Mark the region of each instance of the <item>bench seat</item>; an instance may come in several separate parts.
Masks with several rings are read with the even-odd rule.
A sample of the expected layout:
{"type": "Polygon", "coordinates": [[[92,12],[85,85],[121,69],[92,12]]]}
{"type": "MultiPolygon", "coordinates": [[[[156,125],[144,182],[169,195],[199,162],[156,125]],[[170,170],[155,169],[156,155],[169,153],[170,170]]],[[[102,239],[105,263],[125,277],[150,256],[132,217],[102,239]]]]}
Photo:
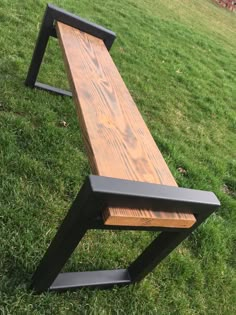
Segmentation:
{"type": "MultiPolygon", "coordinates": [[[[56,22],[56,31],[63,54],[79,121],[91,169],[93,174],[110,177],[173,186],[178,186],[162,156],[145,123],[118,71],[103,41],[100,39],[60,22],[56,22]]],[[[110,225],[156,226],[165,227],[190,228],[196,221],[195,216],[191,213],[155,211],[155,209],[145,209],[141,210],[135,209],[107,208],[103,210],[102,216],[105,224],[110,225]]]]}

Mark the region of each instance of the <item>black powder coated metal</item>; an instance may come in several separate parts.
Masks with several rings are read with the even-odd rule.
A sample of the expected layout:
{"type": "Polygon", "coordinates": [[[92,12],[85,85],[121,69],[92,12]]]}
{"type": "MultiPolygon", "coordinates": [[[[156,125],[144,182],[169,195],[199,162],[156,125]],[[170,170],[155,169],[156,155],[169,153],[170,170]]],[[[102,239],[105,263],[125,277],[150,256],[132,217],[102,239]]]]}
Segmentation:
{"type": "Polygon", "coordinates": [[[131,283],[131,280],[127,269],[119,269],[115,270],[102,270],[98,271],[80,272],[60,273],[52,284],[49,289],[51,290],[55,290],[59,291],[66,290],[69,288],[73,290],[77,288],[86,286],[87,287],[100,287],[102,283],[103,288],[108,287],[112,285],[127,285],[131,283]]]}
{"type": "Polygon", "coordinates": [[[55,21],[58,21],[71,26],[89,34],[99,38],[103,40],[108,50],[110,49],[116,37],[115,33],[105,28],[66,11],[51,4],[48,4],[45,11],[40,30],[27,76],[25,81],[25,85],[32,88],[37,87],[44,89],[51,92],[66,96],[71,96],[71,94],[66,91],[52,87],[48,86],[38,82],[35,84],[47,45],[50,36],[57,37],[54,25],[55,21]]]}
{"type": "Polygon", "coordinates": [[[86,232],[89,223],[101,210],[102,205],[99,205],[99,203],[92,191],[89,179],[86,180],[77,196],[68,212],[57,233],[33,276],[32,283],[32,287],[35,291],[40,292],[47,290],[51,285],[79,242],[86,232]]]}
{"type": "Polygon", "coordinates": [[[91,175],[89,177],[93,191],[99,198],[103,199],[107,206],[113,207],[136,208],[151,208],[157,211],[170,211],[177,212],[175,211],[186,212],[191,211],[197,214],[205,209],[208,209],[210,204],[212,208],[220,205],[219,201],[215,195],[211,192],[163,185],[120,179],[91,175]]]}
{"type": "MultiPolygon", "coordinates": [[[[86,180],[52,242],[34,274],[31,287],[37,292],[42,292],[46,290],[62,290],[79,288],[83,286],[94,287],[108,287],[116,285],[125,285],[139,281],[159,263],[190,234],[201,224],[220,204],[214,193],[155,184],[144,183],[126,180],[90,175],[86,180]],[[93,228],[93,224],[101,215],[103,209],[107,206],[116,206],[142,208],[145,203],[149,208],[151,205],[153,210],[169,211],[171,205],[176,209],[187,209],[196,215],[197,222],[190,229],[173,229],[173,231],[165,231],[160,234],[126,270],[101,271],[84,273],[73,273],[58,275],[60,271],[88,229],[93,228]]],[[[99,228],[109,229],[109,226],[102,225],[101,220],[99,228]]],[[[123,230],[123,225],[116,228],[123,230]]],[[[153,228],[153,230],[163,230],[160,228],[153,228]]]]}
{"type": "Polygon", "coordinates": [[[37,82],[36,81],[34,87],[50,92],[55,93],[62,96],[67,96],[72,97],[72,93],[69,91],[54,87],[43,83],[37,82]]]}

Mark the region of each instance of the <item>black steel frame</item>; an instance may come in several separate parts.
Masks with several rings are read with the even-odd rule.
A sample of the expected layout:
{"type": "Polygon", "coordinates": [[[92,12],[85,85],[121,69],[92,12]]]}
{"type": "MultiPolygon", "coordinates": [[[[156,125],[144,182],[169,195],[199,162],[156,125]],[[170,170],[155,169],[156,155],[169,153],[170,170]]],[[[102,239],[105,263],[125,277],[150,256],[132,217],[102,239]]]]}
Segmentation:
{"type": "MultiPolygon", "coordinates": [[[[161,185],[90,175],[88,176],[40,263],[32,279],[31,288],[39,293],[48,290],[63,290],[84,287],[110,287],[116,285],[127,285],[141,280],[203,222],[214,210],[220,206],[220,202],[212,192],[201,191],[161,185]],[[72,253],[85,234],[88,229],[108,229],[162,231],[158,236],[127,269],[90,271],[84,272],[59,273],[72,253]],[[196,222],[190,229],[175,228],[120,226],[108,226],[103,223],[102,210],[108,207],[122,207],[134,209],[151,208],[155,211],[191,212],[196,216],[196,222]]],[[[29,69],[25,84],[31,88],[36,87],[63,95],[70,96],[72,93],[43,84],[36,81],[39,70],[47,44],[50,35],[56,37],[54,21],[60,21],[100,38],[103,40],[109,50],[115,38],[114,33],[99,26],[91,23],[49,4],[46,9],[31,63],[29,69]]]]}
{"type": "MultiPolygon", "coordinates": [[[[124,180],[92,175],[89,175],[86,180],[67,214],[51,244],[33,276],[32,287],[36,292],[42,292],[46,290],[58,290],[73,289],[83,287],[108,287],[116,285],[127,285],[141,280],[175,248],[201,224],[220,204],[216,196],[211,192],[201,191],[168,186],[124,180]],[[162,231],[158,236],[127,269],[109,270],[86,272],[59,273],[66,262],[74,250],[85,234],[87,230],[95,228],[106,229],[113,229],[113,226],[105,226],[102,221],[101,217],[101,213],[104,207],[116,207],[143,208],[144,206],[148,208],[152,208],[158,211],[172,211],[191,212],[195,214],[196,218],[196,222],[193,227],[189,229],[178,228],[162,231]]],[[[161,228],[156,228],[142,227],[141,230],[164,230],[161,228]]],[[[116,228],[123,229],[123,226],[116,226],[116,228]]],[[[127,227],[130,229],[135,229],[135,227],[127,227]]]]}
{"type": "Polygon", "coordinates": [[[103,40],[109,51],[116,37],[115,33],[103,27],[88,21],[80,17],[70,13],[51,4],[48,4],[45,11],[40,30],[27,76],[25,83],[26,86],[33,88],[35,87],[41,89],[64,96],[72,96],[71,92],[42,83],[36,81],[40,68],[47,45],[50,36],[57,37],[57,34],[55,28],[55,20],[71,26],[103,40]]]}

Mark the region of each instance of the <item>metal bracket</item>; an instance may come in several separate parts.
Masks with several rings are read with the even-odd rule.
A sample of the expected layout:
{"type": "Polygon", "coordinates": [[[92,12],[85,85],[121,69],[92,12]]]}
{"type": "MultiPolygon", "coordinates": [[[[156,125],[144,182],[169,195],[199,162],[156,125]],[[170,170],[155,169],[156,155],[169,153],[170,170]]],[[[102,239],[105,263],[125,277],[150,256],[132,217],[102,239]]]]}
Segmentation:
{"type": "Polygon", "coordinates": [[[40,30],[27,76],[25,81],[25,85],[32,88],[36,87],[37,88],[45,90],[65,96],[72,96],[71,92],[44,84],[36,81],[43,58],[47,45],[50,36],[57,37],[54,25],[56,20],[57,21],[64,23],[103,40],[108,50],[110,49],[116,37],[115,33],[98,25],[88,21],[80,17],[65,11],[51,4],[48,4],[45,11],[40,30]]]}
{"type": "MultiPolygon", "coordinates": [[[[33,277],[32,285],[32,289],[39,293],[47,290],[60,290],[73,289],[83,287],[110,287],[116,285],[127,285],[141,280],[175,248],[199,226],[214,210],[220,206],[220,203],[216,196],[211,192],[202,191],[126,180],[90,175],[86,180],[72,205],[47,251],[39,265],[33,277]],[[151,208],[155,211],[187,211],[195,214],[197,221],[190,229],[171,229],[160,234],[127,269],[107,270],[89,272],[67,273],[58,274],[88,229],[94,229],[94,222],[101,214],[103,209],[108,206],[135,208],[141,209],[144,207],[151,208]]],[[[100,219],[100,226],[95,226],[95,228],[107,229],[100,219]]],[[[117,227],[123,231],[123,226],[117,227]]],[[[160,230],[160,228],[153,228],[153,230],[160,230]]],[[[141,227],[144,230],[149,228],[141,227]]]]}

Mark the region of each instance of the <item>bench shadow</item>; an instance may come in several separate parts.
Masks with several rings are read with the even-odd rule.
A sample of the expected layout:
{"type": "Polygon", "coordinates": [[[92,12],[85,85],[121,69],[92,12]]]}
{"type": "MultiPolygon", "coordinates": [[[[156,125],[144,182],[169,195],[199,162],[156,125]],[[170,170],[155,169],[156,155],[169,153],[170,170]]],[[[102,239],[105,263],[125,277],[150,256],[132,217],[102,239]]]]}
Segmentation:
{"type": "Polygon", "coordinates": [[[4,293],[11,292],[11,293],[17,289],[28,290],[28,289],[30,285],[32,275],[32,271],[27,268],[18,258],[8,255],[6,257],[6,262],[3,267],[3,271],[1,285],[1,292],[4,293]]]}

